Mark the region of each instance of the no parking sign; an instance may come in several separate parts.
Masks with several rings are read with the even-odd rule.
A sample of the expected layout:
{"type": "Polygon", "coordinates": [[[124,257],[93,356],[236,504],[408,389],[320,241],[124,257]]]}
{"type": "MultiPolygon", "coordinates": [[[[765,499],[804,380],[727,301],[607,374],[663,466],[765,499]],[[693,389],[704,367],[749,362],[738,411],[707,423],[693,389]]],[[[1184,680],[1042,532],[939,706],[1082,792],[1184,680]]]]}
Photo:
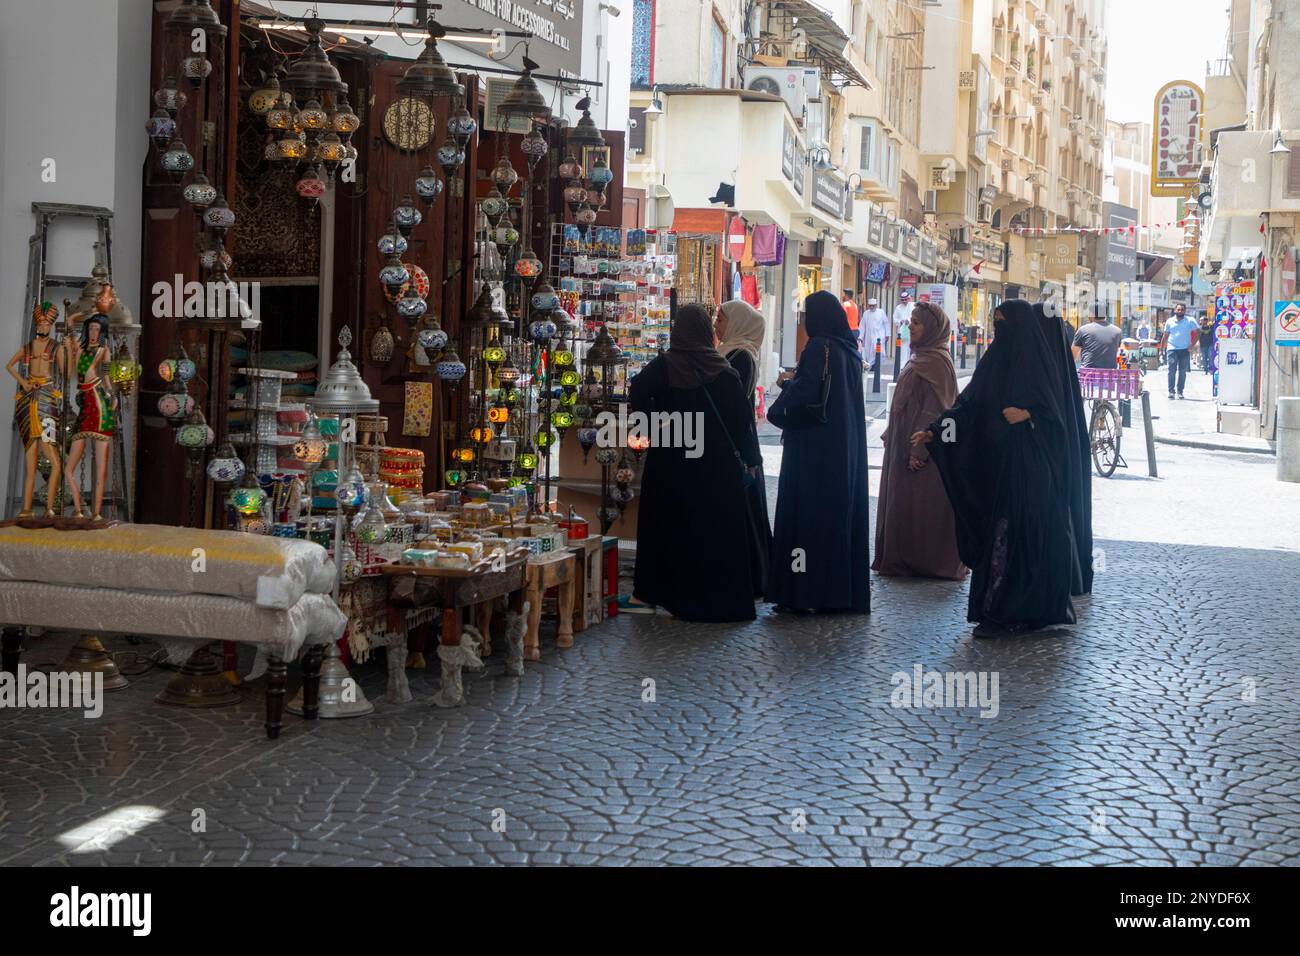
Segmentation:
{"type": "Polygon", "coordinates": [[[1275,342],[1280,346],[1300,347],[1300,301],[1277,301],[1275,305],[1275,320],[1277,324],[1275,330],[1275,342]]]}

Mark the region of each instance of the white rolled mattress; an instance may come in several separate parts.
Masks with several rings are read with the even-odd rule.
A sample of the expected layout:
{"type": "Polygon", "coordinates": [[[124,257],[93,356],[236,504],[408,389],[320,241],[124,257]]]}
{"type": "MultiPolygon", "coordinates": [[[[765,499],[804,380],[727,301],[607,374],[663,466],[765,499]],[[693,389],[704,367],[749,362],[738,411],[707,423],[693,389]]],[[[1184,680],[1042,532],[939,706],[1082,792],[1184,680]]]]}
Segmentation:
{"type": "Polygon", "coordinates": [[[98,530],[23,529],[16,526],[0,528],[0,581],[27,581],[186,595],[206,594],[235,598],[267,608],[290,609],[307,593],[325,594],[333,591],[335,569],[323,547],[309,541],[222,531],[147,525],[122,524],[98,530]]]}
{"type": "Polygon", "coordinates": [[[328,594],[305,594],[289,609],[264,608],[236,598],[214,595],[177,595],[106,588],[93,588],[23,581],[0,581],[0,623],[93,634],[127,634],[156,636],[170,648],[170,638],[207,641],[226,640],[254,645],[286,660],[293,659],[304,645],[323,644],[340,639],[348,621],[328,594]]]}

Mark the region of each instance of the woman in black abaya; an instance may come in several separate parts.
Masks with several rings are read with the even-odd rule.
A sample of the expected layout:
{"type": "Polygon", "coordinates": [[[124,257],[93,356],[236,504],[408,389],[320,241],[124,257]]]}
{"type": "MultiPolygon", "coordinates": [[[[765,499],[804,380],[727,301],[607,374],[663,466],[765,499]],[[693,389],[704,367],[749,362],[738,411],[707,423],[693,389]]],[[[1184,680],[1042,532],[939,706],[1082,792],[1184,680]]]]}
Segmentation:
{"type": "Polygon", "coordinates": [[[767,599],[782,608],[801,611],[832,610],[870,611],[869,489],[861,357],[841,304],[831,292],[820,291],[805,299],[807,339],[797,370],[767,414],[770,421],[782,429],[783,448],[767,599]]]}
{"type": "Polygon", "coordinates": [[[1046,334],[1028,302],[1008,299],[995,311],[995,340],[955,405],[912,439],[914,445],[929,443],[930,456],[937,466],[955,513],[959,555],[973,571],[967,618],[977,624],[974,634],[983,638],[1075,622],[1071,598],[1079,573],[1079,558],[1071,525],[1069,445],[1074,427],[1072,405],[1066,399],[1066,376],[1054,354],[1062,336],[1046,334]]]}
{"type": "Polygon", "coordinates": [[[629,384],[632,412],[653,413],[675,413],[694,424],[692,447],[660,445],[653,431],[642,474],[633,601],[624,609],[643,612],[657,604],[683,620],[707,622],[735,622],[755,619],[754,568],[760,557],[754,553],[745,486],[762,460],[739,376],[716,349],[709,315],[699,305],[687,305],[677,312],[671,328],[669,350],[649,363],[629,384]]]}

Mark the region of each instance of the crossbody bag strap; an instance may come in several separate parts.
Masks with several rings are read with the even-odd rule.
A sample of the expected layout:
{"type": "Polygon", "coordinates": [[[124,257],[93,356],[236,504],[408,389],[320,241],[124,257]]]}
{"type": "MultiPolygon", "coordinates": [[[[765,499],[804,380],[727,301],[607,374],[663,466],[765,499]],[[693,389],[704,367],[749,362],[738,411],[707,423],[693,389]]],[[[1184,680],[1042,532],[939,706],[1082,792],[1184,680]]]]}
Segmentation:
{"type": "Polygon", "coordinates": [[[742,467],[747,467],[718,410],[706,386],[702,382],[699,386],[704,393],[709,404],[722,429],[735,458],[740,463],[742,467]]]}

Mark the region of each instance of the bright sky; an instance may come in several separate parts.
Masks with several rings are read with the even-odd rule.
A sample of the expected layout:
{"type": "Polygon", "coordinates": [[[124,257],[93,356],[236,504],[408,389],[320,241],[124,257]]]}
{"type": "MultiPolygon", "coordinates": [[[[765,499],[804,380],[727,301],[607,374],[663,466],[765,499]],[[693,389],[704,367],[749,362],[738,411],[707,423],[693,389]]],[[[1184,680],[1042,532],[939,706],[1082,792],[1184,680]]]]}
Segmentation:
{"type": "Polygon", "coordinates": [[[1173,79],[1189,79],[1204,87],[1207,60],[1220,59],[1225,48],[1228,0],[1108,0],[1107,23],[1108,44],[1107,95],[1107,118],[1120,122],[1151,121],[1155,94],[1160,87],[1173,79]]]}

